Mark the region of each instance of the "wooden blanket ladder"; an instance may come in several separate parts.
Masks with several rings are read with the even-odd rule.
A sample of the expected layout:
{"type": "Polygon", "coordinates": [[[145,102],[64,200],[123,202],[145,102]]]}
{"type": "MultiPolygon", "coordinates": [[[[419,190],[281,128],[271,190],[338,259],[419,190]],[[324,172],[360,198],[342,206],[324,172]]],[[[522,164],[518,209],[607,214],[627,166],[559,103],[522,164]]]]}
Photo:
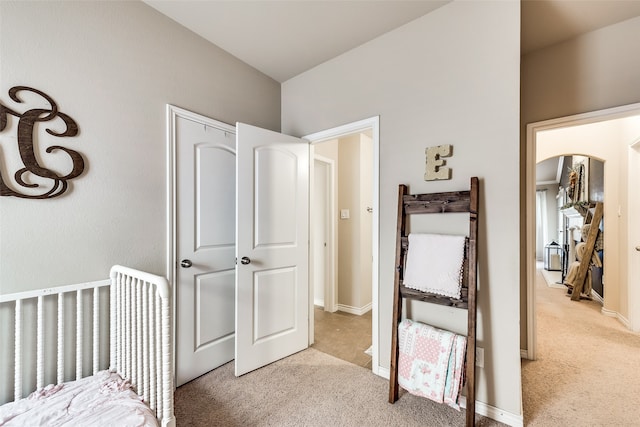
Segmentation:
{"type": "Polygon", "coordinates": [[[392,332],[392,343],[389,394],[389,403],[397,401],[399,393],[398,374],[399,343],[398,338],[398,326],[402,319],[403,298],[444,305],[467,310],[468,315],[467,332],[466,369],[466,427],[475,426],[475,374],[476,328],[477,250],[479,188],[477,177],[471,177],[470,190],[464,191],[418,194],[410,195],[406,185],[399,185],[397,232],[396,248],[392,332]],[[407,223],[410,215],[416,214],[461,213],[469,212],[469,233],[465,249],[461,295],[460,299],[451,298],[406,288],[403,284],[403,280],[408,243],[407,223]]]}

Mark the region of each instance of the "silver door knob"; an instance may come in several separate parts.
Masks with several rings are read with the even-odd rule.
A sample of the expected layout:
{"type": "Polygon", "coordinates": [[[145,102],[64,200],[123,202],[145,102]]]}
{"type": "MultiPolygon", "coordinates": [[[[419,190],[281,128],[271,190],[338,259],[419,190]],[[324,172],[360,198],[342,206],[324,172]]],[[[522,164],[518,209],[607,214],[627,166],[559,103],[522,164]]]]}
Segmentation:
{"type": "Polygon", "coordinates": [[[190,268],[192,266],[192,262],[188,259],[185,259],[181,261],[180,265],[184,268],[190,268]]]}
{"type": "Polygon", "coordinates": [[[246,265],[250,264],[251,262],[250,258],[248,257],[242,257],[241,260],[241,264],[246,265]]]}
{"type": "Polygon", "coordinates": [[[640,251],[640,246],[636,246],[635,249],[636,251],[640,251]]]}

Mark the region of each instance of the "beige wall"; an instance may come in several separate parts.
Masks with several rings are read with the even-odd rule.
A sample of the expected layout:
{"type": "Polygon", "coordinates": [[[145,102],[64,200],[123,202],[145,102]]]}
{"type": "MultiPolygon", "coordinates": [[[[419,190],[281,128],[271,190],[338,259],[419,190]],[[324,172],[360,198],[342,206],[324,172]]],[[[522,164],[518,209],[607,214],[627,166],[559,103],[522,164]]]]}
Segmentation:
{"type": "MultiPolygon", "coordinates": [[[[524,131],[527,124],[544,120],[640,102],[640,60],[634,41],[640,39],[640,17],[600,29],[566,42],[533,52],[522,57],[521,70],[522,99],[521,104],[521,192],[521,240],[525,242],[525,165],[534,159],[526,159],[526,141],[524,137],[524,131]]],[[[526,245],[522,245],[520,282],[522,298],[520,302],[521,312],[521,347],[525,350],[527,346],[526,267],[526,256],[524,249],[526,245]]]]}
{"type": "Polygon", "coordinates": [[[339,153],[338,180],[338,242],[338,303],[341,308],[351,312],[361,312],[367,309],[371,302],[371,269],[372,265],[371,250],[371,214],[366,211],[366,206],[372,206],[372,198],[371,194],[372,182],[371,166],[372,162],[372,153],[371,138],[361,134],[356,134],[339,139],[338,146],[339,153]],[[339,218],[341,209],[348,209],[350,214],[348,219],[339,218]]]}
{"type": "MultiPolygon", "coordinates": [[[[0,102],[12,108],[24,108],[11,101],[7,93],[12,86],[25,85],[42,90],[58,102],[61,111],[71,116],[79,124],[80,134],[73,138],[45,138],[44,129],[39,136],[47,145],[59,144],[83,153],[86,164],[85,173],[71,183],[72,189],[60,198],[49,200],[28,200],[2,196],[0,202],[0,292],[4,293],[105,279],[112,264],[119,263],[166,275],[166,104],[170,103],[228,123],[241,121],[275,130],[280,128],[280,85],[141,2],[13,2],[1,1],[0,9],[0,102]]],[[[42,153],[43,162],[67,171],[71,164],[65,156],[42,153]]],[[[0,136],[4,159],[16,158],[16,144],[4,131],[0,136]]],[[[13,172],[2,169],[3,179],[12,181],[13,172]]]]}
{"type": "Polygon", "coordinates": [[[360,216],[358,215],[359,183],[359,139],[357,134],[349,137],[341,139],[338,145],[339,155],[338,180],[338,260],[338,305],[357,307],[359,303],[359,287],[357,286],[359,277],[359,269],[357,268],[358,250],[359,245],[358,236],[360,216]],[[341,216],[342,210],[349,210],[349,218],[344,220],[341,216]]]}
{"type": "MultiPolygon", "coordinates": [[[[478,322],[479,345],[485,348],[485,367],[477,371],[479,400],[499,409],[502,415],[521,421],[520,353],[519,348],[519,266],[518,216],[519,208],[518,160],[519,63],[519,2],[451,2],[429,14],[283,83],[282,88],[282,126],[285,133],[305,135],[376,115],[380,115],[380,182],[379,353],[380,367],[389,368],[397,196],[397,185],[406,182],[415,193],[467,189],[471,175],[481,178],[480,219],[478,322]],[[453,179],[446,181],[424,182],[425,147],[453,143],[455,155],[446,161],[453,170],[453,179]]],[[[414,309],[417,318],[464,331],[466,315],[458,311],[429,305],[424,310],[414,309]]],[[[449,224],[435,217],[429,226],[445,231],[449,224]]]]}

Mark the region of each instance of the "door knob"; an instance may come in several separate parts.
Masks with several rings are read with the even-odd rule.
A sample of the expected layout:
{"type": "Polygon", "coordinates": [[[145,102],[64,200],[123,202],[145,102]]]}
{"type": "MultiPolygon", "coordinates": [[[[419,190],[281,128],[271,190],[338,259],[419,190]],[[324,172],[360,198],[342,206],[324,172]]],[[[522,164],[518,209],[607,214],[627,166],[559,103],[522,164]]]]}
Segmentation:
{"type": "Polygon", "coordinates": [[[640,251],[640,246],[636,246],[635,249],[636,251],[640,251]]]}
{"type": "Polygon", "coordinates": [[[249,257],[242,257],[241,260],[241,264],[246,265],[251,263],[251,261],[249,257]]]}
{"type": "Polygon", "coordinates": [[[190,268],[192,266],[192,262],[188,259],[185,259],[181,261],[180,265],[184,268],[190,268]]]}

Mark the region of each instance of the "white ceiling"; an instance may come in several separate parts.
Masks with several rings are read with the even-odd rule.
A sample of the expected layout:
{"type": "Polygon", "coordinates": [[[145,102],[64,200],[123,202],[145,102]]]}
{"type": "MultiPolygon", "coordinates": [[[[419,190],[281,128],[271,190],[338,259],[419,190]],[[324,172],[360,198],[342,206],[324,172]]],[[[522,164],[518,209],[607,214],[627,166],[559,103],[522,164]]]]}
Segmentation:
{"type": "MultiPolygon", "coordinates": [[[[283,82],[368,41],[437,9],[450,1],[419,0],[201,0],[142,0],[150,6],[279,82],[283,82]]],[[[575,37],[581,34],[640,15],[640,0],[523,0],[521,12],[521,53],[525,54],[575,37]]],[[[539,164],[537,171],[538,181],[555,181],[557,172],[557,161],[550,160],[539,164]]]]}
{"type": "Polygon", "coordinates": [[[327,0],[323,1],[305,0],[276,1],[270,0],[247,1],[191,0],[142,0],[149,5],[277,81],[282,82],[438,8],[450,1],[420,0],[349,1],[343,0],[327,0]]]}
{"type": "MultiPolygon", "coordinates": [[[[450,1],[422,0],[291,0],[287,1],[263,0],[142,0],[147,4],[277,81],[282,82],[440,7],[450,1]]],[[[640,0],[523,0],[522,5],[522,52],[525,53],[569,39],[586,32],[640,15],[640,0]]]]}

